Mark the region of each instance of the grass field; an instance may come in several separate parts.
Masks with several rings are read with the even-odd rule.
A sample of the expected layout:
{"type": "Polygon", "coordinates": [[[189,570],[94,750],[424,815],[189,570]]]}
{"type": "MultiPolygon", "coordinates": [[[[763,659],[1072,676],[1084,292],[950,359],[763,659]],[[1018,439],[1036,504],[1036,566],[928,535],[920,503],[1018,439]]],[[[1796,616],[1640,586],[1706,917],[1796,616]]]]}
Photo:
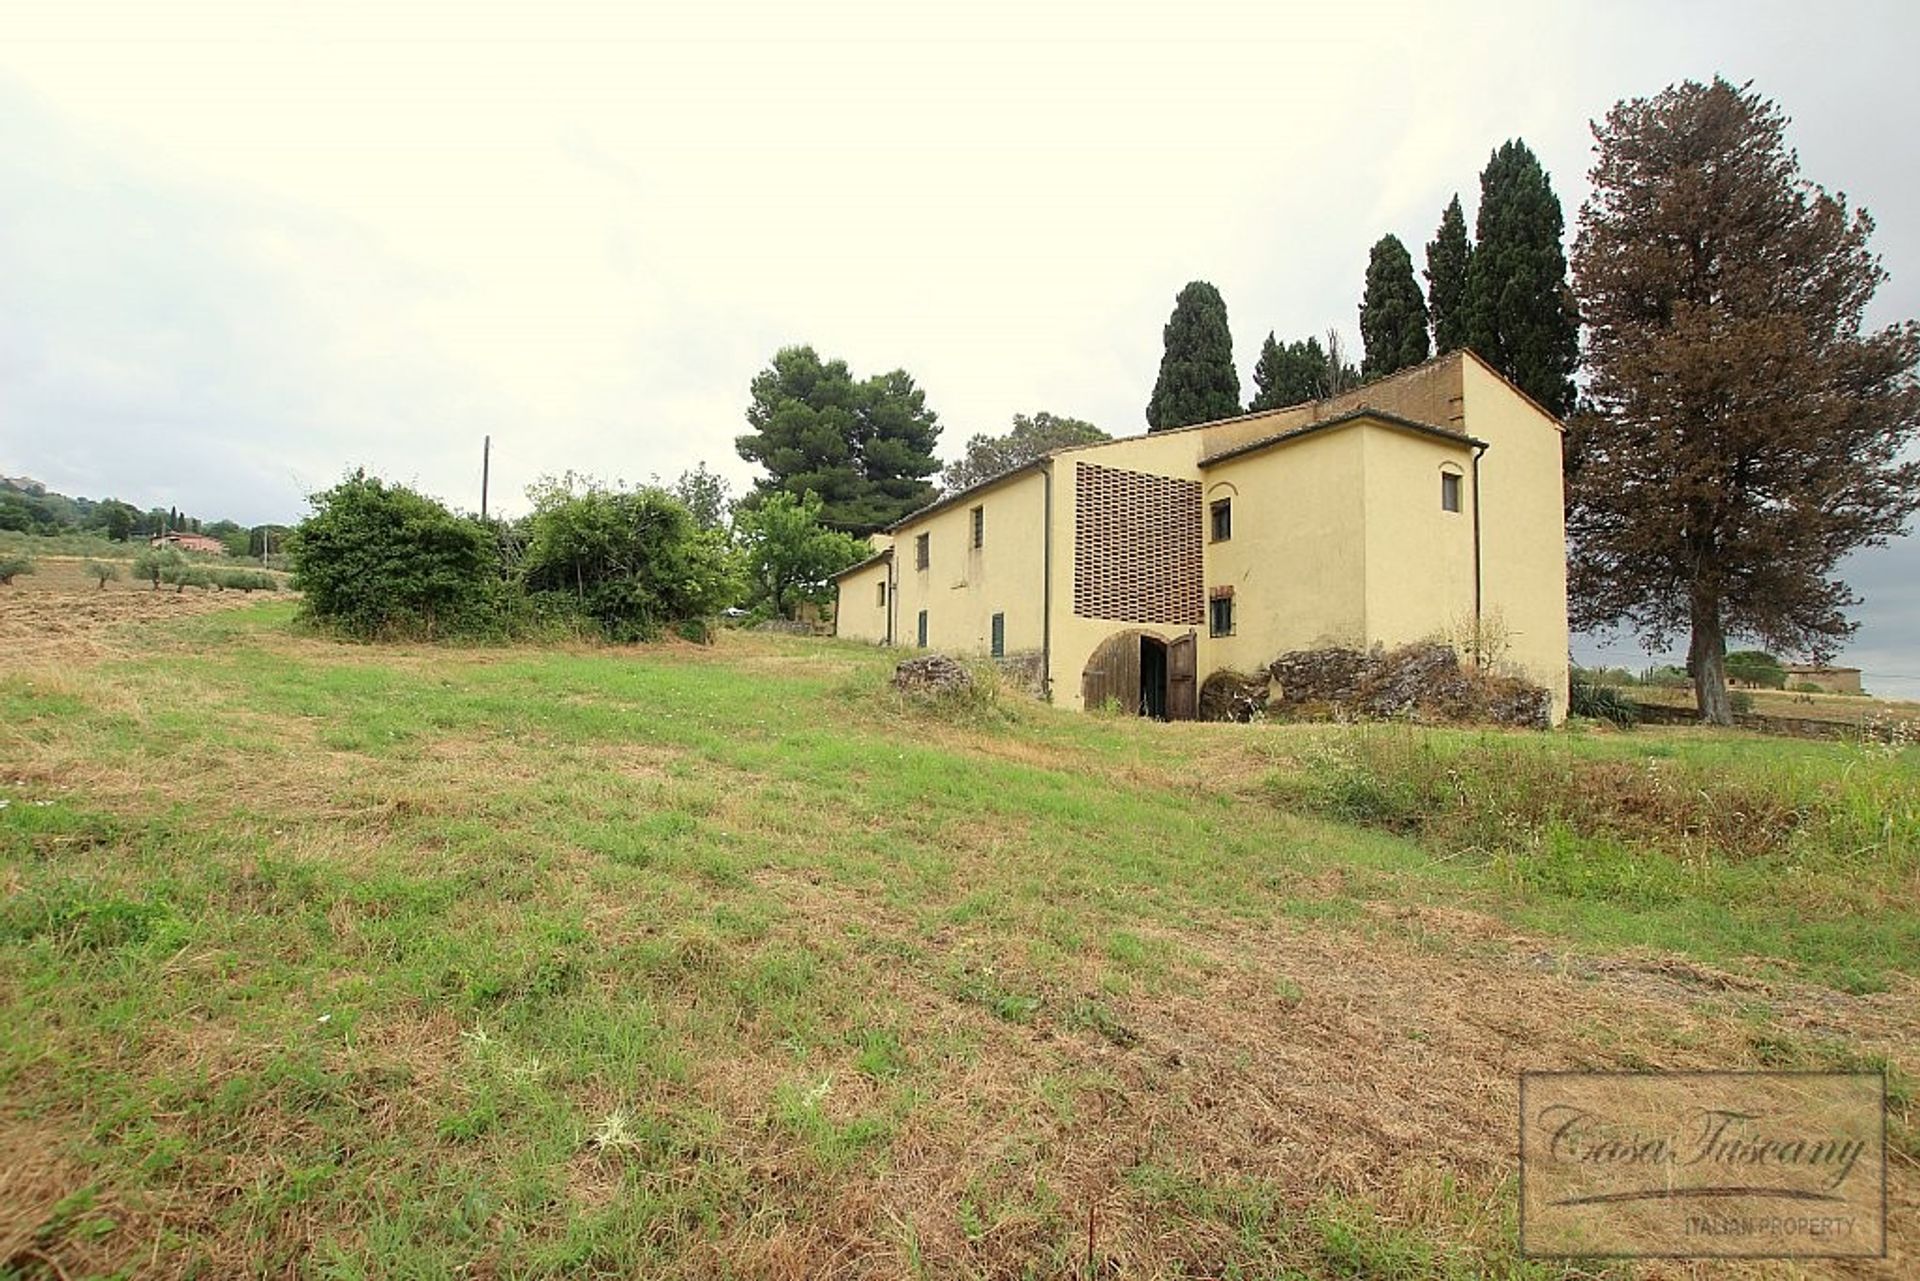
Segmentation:
{"type": "MultiPolygon", "coordinates": [[[[727,634],[717,646],[558,650],[346,647],[300,634],[280,602],[186,617],[101,619],[0,669],[0,1276],[1309,1277],[1693,1275],[1684,1264],[1551,1265],[1518,1259],[1514,1239],[1515,1074],[1528,1067],[1885,1066],[1894,1085],[1893,1259],[1873,1275],[1910,1275],[1920,1252],[1913,1076],[1920,1068],[1920,753],[1681,730],[1537,735],[1342,727],[1165,725],[1054,712],[1005,693],[923,708],[887,691],[885,655],[827,641],[727,634]]],[[[1820,1275],[1820,1265],[1748,1264],[1697,1275],[1820,1275]]],[[[0,625],[31,599],[0,592],[0,625]]]]}
{"type": "MultiPolygon", "coordinates": [[[[1861,695],[1848,695],[1763,689],[1744,690],[1755,713],[1779,719],[1816,721],[1851,726],[1900,720],[1910,726],[1920,726],[1920,702],[1861,695]]],[[[1692,708],[1697,705],[1692,689],[1643,685],[1626,688],[1628,696],[1638,701],[1673,707],[1692,708]]]]}

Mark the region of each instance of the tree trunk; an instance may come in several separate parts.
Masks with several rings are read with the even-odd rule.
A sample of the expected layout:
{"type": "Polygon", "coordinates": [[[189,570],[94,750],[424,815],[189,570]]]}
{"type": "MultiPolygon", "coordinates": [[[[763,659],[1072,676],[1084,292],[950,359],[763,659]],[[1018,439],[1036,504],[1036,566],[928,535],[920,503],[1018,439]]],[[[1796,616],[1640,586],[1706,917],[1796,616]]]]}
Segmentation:
{"type": "Polygon", "coordinates": [[[1718,725],[1732,725],[1732,716],[1725,671],[1725,641],[1718,601],[1696,598],[1693,604],[1689,664],[1695,687],[1697,706],[1703,722],[1718,725]]]}

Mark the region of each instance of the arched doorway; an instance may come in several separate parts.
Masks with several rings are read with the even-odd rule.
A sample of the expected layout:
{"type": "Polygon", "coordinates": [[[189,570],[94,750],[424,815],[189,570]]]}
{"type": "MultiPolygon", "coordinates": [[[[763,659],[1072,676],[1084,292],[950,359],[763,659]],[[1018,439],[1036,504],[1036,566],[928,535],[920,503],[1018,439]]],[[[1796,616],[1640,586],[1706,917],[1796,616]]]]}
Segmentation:
{"type": "Polygon", "coordinates": [[[1157,637],[1142,633],[1139,638],[1140,653],[1137,708],[1140,715],[1159,720],[1167,719],[1167,644],[1157,637]]]}
{"type": "Polygon", "coordinates": [[[1128,630],[1108,638],[1089,657],[1082,678],[1082,706],[1090,710],[1115,704],[1136,714],[1157,719],[1185,720],[1194,718],[1197,694],[1195,683],[1195,638],[1193,632],[1170,640],[1144,630],[1128,630]]]}

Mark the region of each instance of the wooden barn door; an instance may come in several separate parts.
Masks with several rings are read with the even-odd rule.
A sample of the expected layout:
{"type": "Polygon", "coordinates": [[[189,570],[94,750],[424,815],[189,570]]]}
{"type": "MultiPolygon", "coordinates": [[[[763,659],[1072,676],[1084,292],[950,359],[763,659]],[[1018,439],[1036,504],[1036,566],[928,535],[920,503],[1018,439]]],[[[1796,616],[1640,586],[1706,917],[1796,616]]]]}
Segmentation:
{"type": "Polygon", "coordinates": [[[1195,633],[1189,633],[1168,643],[1168,683],[1166,703],[1167,719],[1171,721],[1194,720],[1197,715],[1197,650],[1195,633]]]}
{"type": "Polygon", "coordinates": [[[1130,712],[1137,712],[1140,693],[1140,640],[1137,632],[1123,632],[1104,641],[1091,655],[1083,672],[1082,690],[1083,706],[1088,710],[1100,709],[1111,699],[1130,712]]]}

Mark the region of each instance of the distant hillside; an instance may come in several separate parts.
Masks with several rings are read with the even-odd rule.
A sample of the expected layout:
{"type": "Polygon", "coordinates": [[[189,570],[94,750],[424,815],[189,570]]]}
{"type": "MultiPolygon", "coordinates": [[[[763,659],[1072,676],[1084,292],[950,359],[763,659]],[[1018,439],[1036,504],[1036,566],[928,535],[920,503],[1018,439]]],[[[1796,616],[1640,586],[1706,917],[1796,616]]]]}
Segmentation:
{"type": "MultiPolygon", "coordinates": [[[[233,555],[259,555],[260,532],[228,519],[204,520],[173,507],[153,507],[143,511],[118,498],[95,499],[58,494],[29,476],[0,477],[0,530],[47,536],[93,532],[117,542],[133,541],[168,531],[200,532],[224,541],[233,555]]],[[[270,526],[271,536],[277,544],[286,531],[284,526],[270,526]]]]}

